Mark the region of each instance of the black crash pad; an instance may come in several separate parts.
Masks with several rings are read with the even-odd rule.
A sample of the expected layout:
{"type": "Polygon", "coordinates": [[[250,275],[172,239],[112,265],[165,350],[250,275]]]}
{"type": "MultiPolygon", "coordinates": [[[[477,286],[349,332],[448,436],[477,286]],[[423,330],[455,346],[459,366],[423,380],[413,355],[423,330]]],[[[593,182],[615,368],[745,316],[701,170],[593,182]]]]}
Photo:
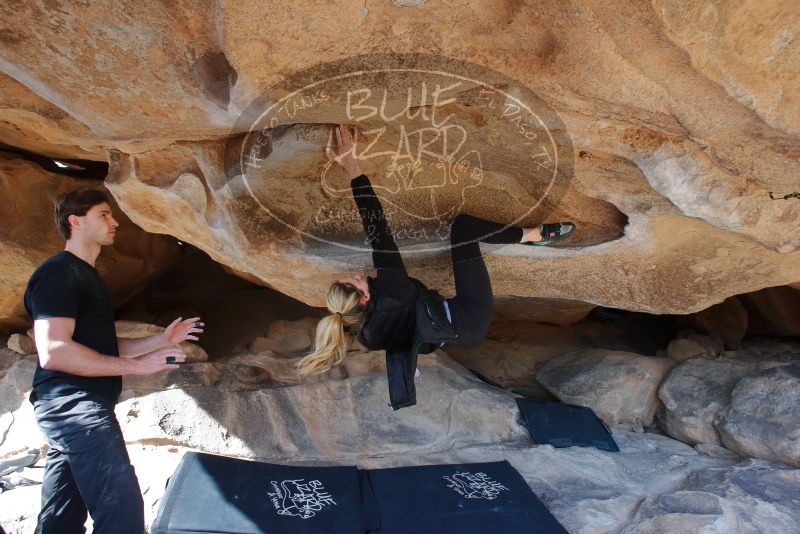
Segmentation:
{"type": "Polygon", "coordinates": [[[370,530],[384,534],[404,534],[413,532],[445,534],[522,533],[566,533],[564,529],[536,496],[519,473],[506,461],[488,463],[436,465],[368,470],[365,474],[370,486],[364,490],[371,492],[380,517],[380,529],[370,530]]]}
{"type": "Polygon", "coordinates": [[[361,502],[360,479],[357,467],[306,467],[284,466],[199,453],[189,452],[183,458],[169,482],[151,530],[153,534],[188,534],[203,533],[248,534],[253,533],[290,534],[362,534],[367,528],[365,512],[361,502]]]}
{"type": "Polygon", "coordinates": [[[618,453],[618,447],[606,425],[590,408],[555,402],[542,402],[519,398],[517,402],[525,425],[534,441],[540,444],[549,444],[555,447],[585,446],[618,453]]]}

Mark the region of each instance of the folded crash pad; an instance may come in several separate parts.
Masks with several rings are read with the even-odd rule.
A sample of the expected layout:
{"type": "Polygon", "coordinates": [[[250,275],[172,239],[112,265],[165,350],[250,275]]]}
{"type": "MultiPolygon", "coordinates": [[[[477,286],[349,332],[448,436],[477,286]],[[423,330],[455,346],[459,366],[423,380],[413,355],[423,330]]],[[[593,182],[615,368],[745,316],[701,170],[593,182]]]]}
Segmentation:
{"type": "Polygon", "coordinates": [[[595,447],[605,451],[619,452],[618,447],[605,423],[588,407],[579,406],[555,402],[542,402],[518,398],[517,403],[526,427],[534,441],[541,444],[549,444],[555,447],[584,446],[595,447]]]}

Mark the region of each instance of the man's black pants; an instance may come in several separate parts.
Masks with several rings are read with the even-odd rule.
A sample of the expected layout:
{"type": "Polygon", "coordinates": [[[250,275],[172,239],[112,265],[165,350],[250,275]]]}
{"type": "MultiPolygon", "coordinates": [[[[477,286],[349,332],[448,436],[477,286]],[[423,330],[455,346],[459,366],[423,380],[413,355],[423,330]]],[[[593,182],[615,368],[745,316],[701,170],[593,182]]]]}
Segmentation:
{"type": "Polygon", "coordinates": [[[96,534],[142,534],[144,530],[143,502],[137,478],[129,459],[120,427],[113,410],[113,405],[85,395],[52,399],[38,399],[34,405],[36,419],[50,447],[47,454],[42,491],[42,507],[38,519],[36,534],[62,534],[83,533],[88,511],[92,518],[96,534]]]}

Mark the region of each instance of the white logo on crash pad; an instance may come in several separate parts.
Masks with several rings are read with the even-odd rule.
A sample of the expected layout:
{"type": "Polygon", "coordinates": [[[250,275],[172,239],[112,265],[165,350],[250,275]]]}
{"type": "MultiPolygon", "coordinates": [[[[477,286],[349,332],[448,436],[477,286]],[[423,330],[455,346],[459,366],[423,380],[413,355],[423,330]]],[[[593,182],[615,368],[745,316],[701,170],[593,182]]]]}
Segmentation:
{"type": "Polygon", "coordinates": [[[271,481],[274,492],[267,492],[279,515],[299,517],[303,519],[308,519],[315,516],[320,511],[327,507],[336,505],[331,495],[325,491],[323,484],[318,480],[311,480],[306,483],[304,478],[295,480],[271,481]]]}
{"type": "Polygon", "coordinates": [[[447,486],[466,498],[494,500],[503,491],[509,491],[509,489],[498,482],[491,479],[488,475],[481,473],[458,472],[451,476],[442,477],[449,483],[447,486]]]}

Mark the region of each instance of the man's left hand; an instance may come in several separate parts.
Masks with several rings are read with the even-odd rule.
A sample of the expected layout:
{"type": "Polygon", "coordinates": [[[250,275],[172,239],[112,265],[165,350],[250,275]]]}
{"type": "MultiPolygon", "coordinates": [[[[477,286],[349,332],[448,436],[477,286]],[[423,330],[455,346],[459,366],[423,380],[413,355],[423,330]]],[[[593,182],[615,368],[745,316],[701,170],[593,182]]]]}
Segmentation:
{"type": "Polygon", "coordinates": [[[161,335],[163,341],[162,346],[169,346],[176,345],[184,341],[189,340],[197,341],[199,338],[193,334],[203,333],[204,322],[200,322],[200,317],[195,317],[183,320],[181,316],[168,325],[161,335]]]}

